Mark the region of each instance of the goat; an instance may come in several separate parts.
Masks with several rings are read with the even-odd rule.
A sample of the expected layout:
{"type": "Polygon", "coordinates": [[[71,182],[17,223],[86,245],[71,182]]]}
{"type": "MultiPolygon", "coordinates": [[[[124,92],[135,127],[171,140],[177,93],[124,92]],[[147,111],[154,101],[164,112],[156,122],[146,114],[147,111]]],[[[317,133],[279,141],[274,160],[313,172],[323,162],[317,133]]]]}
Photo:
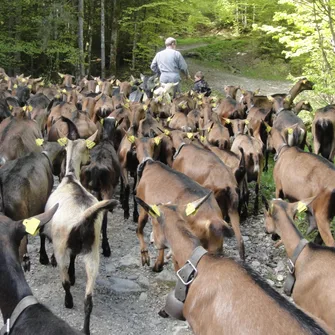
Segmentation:
{"type": "MultiPolygon", "coordinates": [[[[245,163],[247,179],[247,182],[256,181],[255,190],[254,215],[257,215],[258,211],[258,198],[260,186],[261,179],[261,175],[263,168],[263,145],[261,141],[253,136],[240,134],[241,135],[236,136],[231,148],[231,151],[238,155],[239,158],[241,158],[241,149],[243,149],[243,153],[245,156],[245,163]]],[[[244,191],[247,193],[249,191],[244,191]]],[[[248,196],[245,198],[248,199],[248,196]]]]}
{"type": "MultiPolygon", "coordinates": [[[[0,169],[0,200],[1,212],[13,220],[20,220],[43,212],[45,205],[52,190],[54,181],[53,176],[53,169],[59,171],[63,149],[58,143],[48,143],[43,146],[45,150],[41,153],[34,152],[27,155],[8,162],[0,169]]],[[[30,270],[30,261],[27,252],[27,237],[22,240],[20,247],[20,259],[23,260],[23,266],[25,271],[30,270]]]]}
{"type": "Polygon", "coordinates": [[[240,219],[238,211],[239,201],[239,189],[235,178],[230,168],[225,165],[215,154],[192,144],[185,144],[183,141],[183,135],[179,132],[171,132],[171,136],[176,152],[172,167],[176,170],[185,174],[197,182],[204,187],[212,190],[224,217],[229,217],[237,240],[240,257],[244,260],[244,244],[240,230],[240,219]],[[201,160],[201,165],[198,164],[201,160]]]}
{"type": "Polygon", "coordinates": [[[9,328],[8,334],[15,335],[23,335],[44,334],[57,335],[61,334],[78,335],[82,333],[73,329],[65,322],[53,314],[50,310],[40,303],[33,297],[32,292],[26,280],[20,264],[18,252],[20,242],[26,235],[28,229],[32,233],[47,223],[52,217],[57,208],[57,205],[51,209],[44,213],[23,221],[13,221],[4,215],[0,215],[0,269],[1,273],[0,304],[1,312],[5,323],[4,328],[0,330],[1,334],[5,334],[9,328]],[[21,311],[16,319],[12,312],[17,308],[21,311]],[[28,301],[28,306],[22,310],[22,300],[28,301]],[[33,225],[30,227],[26,225],[34,222],[37,222],[37,228],[33,225]]]}
{"type": "MultiPolygon", "coordinates": [[[[246,265],[235,260],[218,255],[211,255],[202,250],[200,241],[186,224],[186,210],[184,205],[161,205],[151,206],[144,201],[138,200],[142,207],[156,219],[163,233],[162,237],[165,243],[170,246],[174,257],[176,270],[180,269],[177,273],[177,277],[189,282],[184,286],[179,278],[175,295],[171,292],[164,312],[186,319],[195,334],[200,335],[233,334],[282,334],[327,334],[327,326],[320,320],[316,321],[294,306],[262,280],[257,274],[246,265]],[[201,249],[200,257],[195,253],[201,249]]],[[[199,212],[203,198],[197,200],[199,212]]]]}
{"type": "Polygon", "coordinates": [[[311,153],[305,152],[296,147],[289,147],[280,133],[273,128],[269,134],[269,138],[271,145],[276,151],[275,159],[276,163],[274,167],[273,174],[276,187],[276,198],[285,198],[291,201],[296,201],[308,198],[316,195],[316,199],[312,202],[312,210],[308,213],[309,223],[308,234],[317,227],[324,243],[328,246],[335,246],[335,242],[329,227],[330,222],[335,214],[334,208],[335,208],[335,166],[324,158],[311,153]]]}
{"type": "MultiPolygon", "coordinates": [[[[109,117],[104,118],[102,139],[98,145],[91,150],[91,163],[82,167],[81,172],[81,181],[83,186],[88,190],[97,194],[98,200],[103,200],[112,199],[116,187],[120,177],[120,163],[113,144],[113,139],[116,126],[115,127],[116,122],[115,118],[109,117]]],[[[103,254],[105,257],[109,257],[111,253],[107,236],[107,212],[105,212],[103,217],[102,228],[102,244],[103,254]]]]}
{"type": "Polygon", "coordinates": [[[101,228],[104,210],[112,209],[119,203],[115,200],[105,200],[100,202],[81,185],[79,181],[80,171],[80,164],[88,164],[89,156],[89,148],[92,148],[92,143],[95,139],[97,132],[87,140],[79,139],[73,140],[79,137],[78,131],[74,127],[70,129],[69,138],[66,142],[66,169],[65,176],[57,188],[51,195],[48,200],[45,209],[47,210],[59,202],[59,207],[50,222],[44,226],[42,233],[52,240],[55,259],[58,265],[61,275],[62,284],[65,291],[65,308],[73,308],[73,298],[69,287],[75,283],[75,259],[78,254],[83,254],[87,277],[84,306],[85,314],[83,331],[86,335],[90,333],[90,317],[93,306],[92,296],[96,278],[98,273],[99,263],[99,247],[101,228]],[[67,267],[68,258],[70,258],[70,263],[67,271],[67,267]]]}
{"type": "Polygon", "coordinates": [[[303,238],[301,234],[296,227],[293,220],[296,214],[307,210],[307,206],[311,208],[310,204],[314,199],[314,197],[293,203],[288,203],[280,199],[275,199],[269,205],[266,201],[265,222],[266,232],[273,236],[280,235],[282,243],[284,244],[291,265],[289,268],[291,273],[285,283],[286,294],[292,295],[295,302],[306,311],[321,319],[331,328],[335,331],[335,323],[334,319],[335,307],[335,295],[333,291],[335,271],[335,249],[330,247],[322,247],[311,242],[307,243],[303,238]]]}
{"type": "Polygon", "coordinates": [[[320,154],[324,157],[332,162],[334,161],[335,153],[335,105],[328,105],[323,108],[317,110],[312,124],[312,129],[314,149],[314,154],[320,154]]]}
{"type": "MultiPolygon", "coordinates": [[[[187,216],[187,223],[195,234],[201,239],[203,246],[211,252],[216,252],[222,250],[223,235],[230,236],[230,229],[222,218],[222,214],[213,194],[209,194],[208,190],[203,187],[182,173],[176,171],[161,163],[152,159],[155,149],[155,144],[153,139],[147,139],[144,138],[136,140],[137,150],[137,156],[141,163],[139,171],[141,175],[136,191],[136,196],[139,197],[149,203],[164,202],[170,201],[186,203],[191,202],[201,196],[207,196],[208,198],[205,203],[199,211],[195,212],[196,205],[190,206],[195,210],[187,216]]],[[[150,260],[146,244],[143,235],[143,230],[148,219],[147,213],[141,207],[138,222],[137,235],[140,241],[142,265],[146,264],[150,266],[150,260]]],[[[152,220],[155,245],[159,251],[159,255],[153,268],[156,272],[163,270],[164,254],[164,248],[166,247],[159,228],[154,220],[152,220]]]]}

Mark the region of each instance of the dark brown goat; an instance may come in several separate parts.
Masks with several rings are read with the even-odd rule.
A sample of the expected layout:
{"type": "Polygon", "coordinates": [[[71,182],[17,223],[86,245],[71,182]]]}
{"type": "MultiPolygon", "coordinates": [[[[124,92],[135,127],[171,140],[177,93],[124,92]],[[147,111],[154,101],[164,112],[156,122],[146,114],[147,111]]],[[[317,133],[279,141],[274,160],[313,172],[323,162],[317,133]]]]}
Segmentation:
{"type": "MultiPolygon", "coordinates": [[[[316,321],[294,306],[281,296],[266,283],[252,270],[247,266],[232,259],[208,254],[204,254],[196,264],[191,264],[196,267],[196,272],[191,270],[190,282],[185,286],[186,294],[184,305],[175,297],[170,297],[170,301],[178,301],[180,309],[172,311],[179,316],[185,318],[196,335],[238,334],[259,335],[269,334],[269,328],[273,335],[286,334],[292,335],[301,334],[327,334],[327,326],[320,320],[316,321]],[[245,290],[246,294],[241,291],[241,287],[245,290]]],[[[201,240],[194,234],[186,223],[184,205],[159,205],[154,207],[140,201],[141,205],[154,216],[163,233],[164,242],[170,245],[177,269],[185,266],[185,270],[189,268],[190,259],[196,248],[201,248],[201,240]]],[[[199,211],[203,208],[199,206],[199,211]]],[[[176,306],[175,302],[172,306],[176,306]]]]}
{"type": "MultiPolygon", "coordinates": [[[[113,140],[114,134],[116,128],[115,124],[116,120],[113,118],[104,118],[102,139],[99,144],[92,149],[90,154],[91,160],[90,164],[82,167],[81,172],[81,181],[83,186],[94,194],[96,194],[99,201],[112,199],[113,196],[120,177],[120,165],[118,157],[114,148],[113,140]]],[[[109,257],[111,253],[108,241],[107,232],[107,212],[105,212],[102,223],[102,244],[103,254],[105,257],[109,257]]]]}
{"type": "MultiPolygon", "coordinates": [[[[22,220],[18,221],[13,221],[4,215],[0,215],[0,269],[1,273],[0,306],[1,311],[5,324],[3,329],[0,330],[1,334],[5,334],[8,329],[11,335],[25,335],[44,334],[57,335],[61,334],[76,335],[82,334],[75,330],[62,320],[53,314],[50,310],[33,298],[32,292],[26,280],[20,264],[18,250],[20,241],[26,236],[27,232],[22,220]],[[20,303],[21,309],[24,304],[24,300],[28,304],[17,317],[15,322],[14,317],[13,311],[20,303]]],[[[54,206],[52,209],[33,218],[38,220],[38,229],[44,226],[52,217],[58,206],[54,206]]]]}

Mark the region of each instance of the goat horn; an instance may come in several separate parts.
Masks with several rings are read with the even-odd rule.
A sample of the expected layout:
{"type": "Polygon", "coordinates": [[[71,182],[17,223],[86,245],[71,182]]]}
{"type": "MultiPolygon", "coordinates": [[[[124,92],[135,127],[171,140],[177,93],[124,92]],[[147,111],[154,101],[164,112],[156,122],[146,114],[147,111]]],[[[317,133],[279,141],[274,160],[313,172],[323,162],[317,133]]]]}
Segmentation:
{"type": "Polygon", "coordinates": [[[151,206],[146,203],[141,199],[135,196],[135,199],[138,204],[149,214],[154,217],[158,217],[161,216],[160,210],[159,209],[157,205],[153,205],[151,206]]]}
{"type": "Polygon", "coordinates": [[[210,191],[207,195],[199,199],[187,204],[185,212],[186,216],[188,216],[195,213],[195,212],[209,197],[212,193],[212,191],[210,191]]]}

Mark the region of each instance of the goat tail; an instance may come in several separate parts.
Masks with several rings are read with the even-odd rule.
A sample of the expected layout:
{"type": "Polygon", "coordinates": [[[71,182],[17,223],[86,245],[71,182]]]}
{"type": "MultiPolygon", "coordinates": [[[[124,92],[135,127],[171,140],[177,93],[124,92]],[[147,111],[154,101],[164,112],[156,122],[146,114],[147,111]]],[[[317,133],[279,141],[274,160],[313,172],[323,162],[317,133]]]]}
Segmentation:
{"type": "Polygon", "coordinates": [[[293,131],[293,145],[295,146],[299,146],[300,142],[300,136],[302,129],[298,126],[296,126],[293,131]]]}
{"type": "Polygon", "coordinates": [[[111,185],[110,184],[109,176],[110,174],[108,168],[105,166],[100,166],[94,165],[90,170],[89,168],[90,178],[90,188],[95,191],[100,191],[103,186],[111,185]]]}
{"type": "Polygon", "coordinates": [[[334,140],[334,127],[332,122],[328,119],[320,119],[316,121],[315,126],[315,136],[318,141],[319,141],[320,145],[320,147],[319,152],[315,153],[317,154],[321,153],[322,156],[328,159],[329,159],[333,142],[334,140]]]}
{"type": "Polygon", "coordinates": [[[80,224],[84,222],[93,222],[96,220],[88,220],[95,215],[99,214],[100,211],[105,210],[111,210],[116,207],[119,203],[117,200],[113,199],[108,199],[110,200],[106,200],[100,201],[96,203],[84,211],[82,215],[82,219],[80,223],[80,224]]]}

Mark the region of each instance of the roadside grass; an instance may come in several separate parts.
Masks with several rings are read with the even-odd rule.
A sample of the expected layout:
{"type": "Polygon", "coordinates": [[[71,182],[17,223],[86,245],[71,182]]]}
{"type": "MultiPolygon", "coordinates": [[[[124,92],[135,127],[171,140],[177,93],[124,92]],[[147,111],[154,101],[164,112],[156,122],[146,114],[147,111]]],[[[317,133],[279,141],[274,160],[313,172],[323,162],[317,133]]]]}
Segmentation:
{"type": "Polygon", "coordinates": [[[263,44],[262,40],[253,36],[236,39],[225,39],[221,36],[212,36],[210,37],[193,37],[182,39],[178,39],[178,45],[183,46],[194,45],[194,48],[181,51],[185,58],[190,57],[194,58],[200,64],[206,63],[206,66],[225,72],[229,72],[250,78],[260,79],[281,80],[285,80],[292,71],[290,64],[286,62],[279,53],[269,53],[269,51],[263,44]],[[197,46],[197,44],[203,44],[208,43],[206,46],[197,46]]]}

